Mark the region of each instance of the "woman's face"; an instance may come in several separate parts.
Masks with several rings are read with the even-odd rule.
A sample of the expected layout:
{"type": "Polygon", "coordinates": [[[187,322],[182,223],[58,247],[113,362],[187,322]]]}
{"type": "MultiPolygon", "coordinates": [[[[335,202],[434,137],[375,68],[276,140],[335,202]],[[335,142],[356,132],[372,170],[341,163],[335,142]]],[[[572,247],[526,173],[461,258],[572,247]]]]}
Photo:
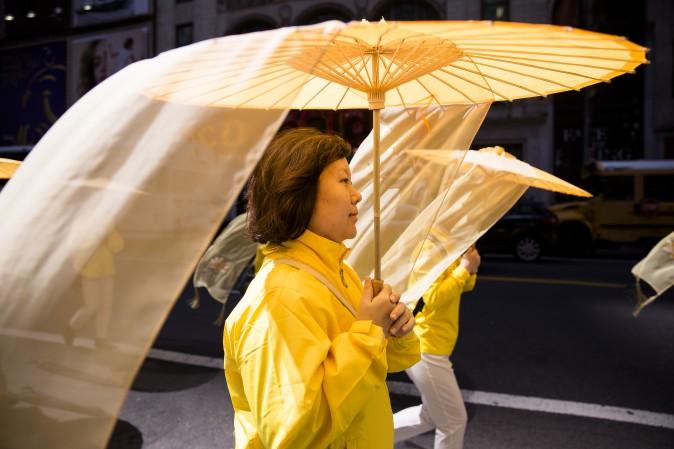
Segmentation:
{"type": "Polygon", "coordinates": [[[329,164],[323,171],[319,177],[316,201],[308,229],[317,234],[334,241],[338,242],[355,237],[357,232],[356,225],[358,214],[357,204],[362,198],[360,194],[351,183],[351,171],[346,159],[342,158],[329,164]]]}

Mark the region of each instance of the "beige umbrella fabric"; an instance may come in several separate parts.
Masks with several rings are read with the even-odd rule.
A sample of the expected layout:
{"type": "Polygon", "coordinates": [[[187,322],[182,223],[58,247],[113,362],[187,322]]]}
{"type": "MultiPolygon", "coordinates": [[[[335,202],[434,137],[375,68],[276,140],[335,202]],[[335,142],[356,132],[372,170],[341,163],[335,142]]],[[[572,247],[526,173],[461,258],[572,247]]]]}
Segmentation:
{"type": "MultiPolygon", "coordinates": [[[[479,151],[452,149],[469,147],[489,108],[489,104],[467,106],[432,107],[416,110],[404,110],[393,108],[382,113],[382,177],[381,222],[382,270],[383,278],[401,293],[404,301],[415,302],[438,275],[506,213],[530,186],[587,197],[587,192],[516,159],[501,148],[489,148],[479,151]],[[407,150],[416,146],[438,148],[429,150],[407,150]]],[[[373,147],[371,134],[362,144],[351,162],[354,185],[364,193],[359,209],[358,236],[346,243],[353,248],[346,259],[362,275],[374,272],[373,251],[372,168],[369,163],[373,147]]]]}
{"type": "Polygon", "coordinates": [[[406,107],[433,104],[471,104],[545,95],[580,88],[630,72],[646,61],[644,48],[621,37],[561,26],[510,22],[470,21],[382,22],[326,22],[322,24],[224,37],[207,41],[203,53],[184,60],[147,92],[151,96],[173,102],[228,107],[299,109],[378,109],[394,106],[406,107]],[[257,69],[257,77],[245,77],[251,65],[257,69]],[[268,51],[270,41],[278,44],[274,52],[268,51]]]}
{"type": "Polygon", "coordinates": [[[591,197],[592,194],[569,183],[553,175],[519,160],[507,152],[501,147],[487,147],[478,151],[470,150],[466,153],[461,150],[408,150],[407,153],[415,157],[440,164],[448,164],[463,160],[461,170],[466,170],[472,168],[495,171],[495,176],[507,178],[513,182],[560,193],[582,197],[591,197]]]}
{"type": "MultiPolygon", "coordinates": [[[[379,238],[383,256],[381,261],[383,280],[394,285],[400,293],[407,289],[406,281],[410,271],[402,268],[395,275],[386,267],[390,257],[385,254],[415,220],[419,220],[421,212],[450,185],[455,174],[449,169],[422,163],[415,163],[405,150],[419,146],[434,148],[468,148],[489,110],[490,103],[476,105],[430,106],[426,108],[390,108],[382,111],[381,156],[381,232],[379,238]]],[[[377,241],[375,230],[376,219],[374,178],[372,161],[376,139],[372,132],[363,142],[350,163],[354,186],[361,191],[363,199],[359,206],[358,234],[355,238],[346,242],[351,249],[347,259],[360,275],[375,274],[377,258],[374,248],[377,241]]],[[[424,235],[416,235],[416,242],[425,239],[424,235]]],[[[424,219],[433,221],[433,216],[424,219]]]]}
{"type": "Polygon", "coordinates": [[[577,89],[631,72],[645,61],[645,49],[620,37],[559,26],[508,22],[466,21],[387,22],[383,19],[379,22],[326,22],[322,24],[225,37],[208,41],[199,55],[184,60],[146,92],[151,97],[173,102],[221,107],[300,109],[343,109],[366,108],[373,110],[373,185],[375,278],[380,280],[379,210],[379,157],[380,109],[393,106],[415,107],[436,104],[472,104],[537,96],[577,89]],[[258,72],[256,77],[247,77],[251,66],[258,72]],[[276,44],[275,51],[270,51],[269,42],[276,44]]]}
{"type": "Polygon", "coordinates": [[[634,266],[631,270],[636,279],[637,285],[637,304],[633,313],[636,317],[647,306],[668,290],[674,285],[674,231],[656,244],[651,250],[648,255],[634,266]],[[655,290],[655,294],[648,296],[644,293],[641,285],[641,281],[645,282],[655,290]]]}
{"type": "Polygon", "coordinates": [[[11,178],[20,165],[20,161],[4,158],[0,158],[0,179],[7,179],[11,178]]]}
{"type": "Polygon", "coordinates": [[[45,133],[0,195],[2,247],[0,265],[0,448],[13,449],[47,447],[57,449],[91,449],[104,448],[131,383],[157,334],[197,262],[266,147],[282,123],[287,111],[237,110],[178,104],[150,99],[142,93],[183,58],[201,50],[198,45],[133,64],[111,76],[80,99],[45,133]]]}

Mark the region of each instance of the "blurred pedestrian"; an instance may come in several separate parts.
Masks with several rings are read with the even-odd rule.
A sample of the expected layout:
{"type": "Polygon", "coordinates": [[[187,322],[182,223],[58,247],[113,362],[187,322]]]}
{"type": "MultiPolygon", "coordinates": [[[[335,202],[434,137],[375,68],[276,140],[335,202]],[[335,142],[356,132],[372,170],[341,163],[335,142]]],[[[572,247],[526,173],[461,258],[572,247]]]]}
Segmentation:
{"type": "Polygon", "coordinates": [[[394,416],[395,441],[399,442],[428,431],[435,429],[434,449],[459,449],[463,447],[463,440],[467,422],[467,415],[459,386],[456,379],[450,357],[457,341],[459,330],[459,309],[462,293],[473,290],[476,280],[476,275],[481,259],[477,249],[471,247],[436,279],[420,300],[423,307],[417,307],[415,332],[420,339],[421,351],[421,361],[405,371],[421,392],[422,404],[399,411],[394,416]]]}
{"type": "MultiPolygon", "coordinates": [[[[120,233],[112,226],[100,244],[91,252],[85,238],[82,239],[83,246],[75,253],[73,264],[81,276],[82,298],[82,306],[75,311],[64,331],[64,338],[67,344],[73,344],[76,334],[80,333],[86,324],[93,321],[95,325],[95,344],[97,348],[114,349],[114,345],[109,341],[108,329],[111,321],[114,298],[114,283],[116,275],[115,262],[115,255],[124,249],[124,240],[120,233]]],[[[72,239],[77,239],[77,231],[75,230],[72,239]]]]}

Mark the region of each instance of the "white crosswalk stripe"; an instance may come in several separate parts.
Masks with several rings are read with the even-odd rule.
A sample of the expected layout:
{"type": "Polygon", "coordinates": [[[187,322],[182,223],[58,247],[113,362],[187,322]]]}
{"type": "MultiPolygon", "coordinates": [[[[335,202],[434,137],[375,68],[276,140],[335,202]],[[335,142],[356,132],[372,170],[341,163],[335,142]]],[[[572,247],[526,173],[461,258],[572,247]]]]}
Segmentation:
{"type": "MultiPolygon", "coordinates": [[[[644,410],[623,408],[604,405],[534,397],[520,396],[489,392],[466,390],[461,390],[466,403],[524,410],[546,413],[552,413],[623,422],[670,429],[674,429],[674,415],[652,412],[644,410]]],[[[148,353],[147,358],[173,362],[221,370],[224,364],[224,359],[216,357],[209,357],[153,348],[148,353]]],[[[0,330],[0,335],[13,337],[34,339],[54,343],[62,343],[61,337],[55,334],[44,332],[30,332],[6,328],[0,330]]],[[[419,393],[413,383],[398,381],[387,381],[389,391],[394,394],[420,397],[419,393]]],[[[93,346],[93,342],[81,337],[78,342],[83,347],[93,346]]]]}
{"type": "MultiPolygon", "coordinates": [[[[520,396],[489,392],[466,390],[461,390],[466,403],[547,413],[552,413],[607,420],[674,429],[674,415],[588,403],[575,402],[535,397],[520,396]]],[[[218,369],[223,369],[223,359],[192,355],[156,349],[151,349],[147,357],[158,359],[218,369]]],[[[413,383],[398,381],[387,381],[390,393],[418,397],[421,396],[413,383]]]]}

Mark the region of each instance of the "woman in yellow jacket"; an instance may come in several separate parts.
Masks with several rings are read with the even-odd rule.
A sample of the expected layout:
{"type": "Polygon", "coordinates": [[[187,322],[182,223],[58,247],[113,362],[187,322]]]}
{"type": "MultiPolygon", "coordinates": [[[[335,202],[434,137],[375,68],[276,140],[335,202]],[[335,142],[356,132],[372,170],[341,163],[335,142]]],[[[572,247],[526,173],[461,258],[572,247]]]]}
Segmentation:
{"type": "Polygon", "coordinates": [[[419,361],[419,342],[412,330],[415,321],[412,315],[388,284],[375,296],[369,278],[363,283],[344,259],[349,250],[341,241],[356,236],[357,205],[362,196],[352,185],[347,158],[352,150],[341,138],[310,129],[298,129],[283,133],[272,142],[253,173],[248,189],[248,230],[254,241],[264,244],[264,262],[242,299],[226,320],[223,341],[225,357],[225,374],[235,413],[234,421],[236,448],[345,448],[390,449],[393,444],[393,419],[385,378],[387,372],[404,370],[419,361]]]}
{"type": "Polygon", "coordinates": [[[459,449],[463,447],[463,441],[467,420],[466,410],[450,359],[459,334],[459,306],[462,293],[473,289],[476,281],[476,273],[480,263],[480,254],[472,246],[462,257],[449,266],[431,286],[423,296],[424,306],[416,316],[415,333],[419,336],[421,347],[421,361],[406,371],[421,393],[422,404],[399,411],[394,415],[395,441],[402,441],[435,428],[434,449],[459,449]]]}

